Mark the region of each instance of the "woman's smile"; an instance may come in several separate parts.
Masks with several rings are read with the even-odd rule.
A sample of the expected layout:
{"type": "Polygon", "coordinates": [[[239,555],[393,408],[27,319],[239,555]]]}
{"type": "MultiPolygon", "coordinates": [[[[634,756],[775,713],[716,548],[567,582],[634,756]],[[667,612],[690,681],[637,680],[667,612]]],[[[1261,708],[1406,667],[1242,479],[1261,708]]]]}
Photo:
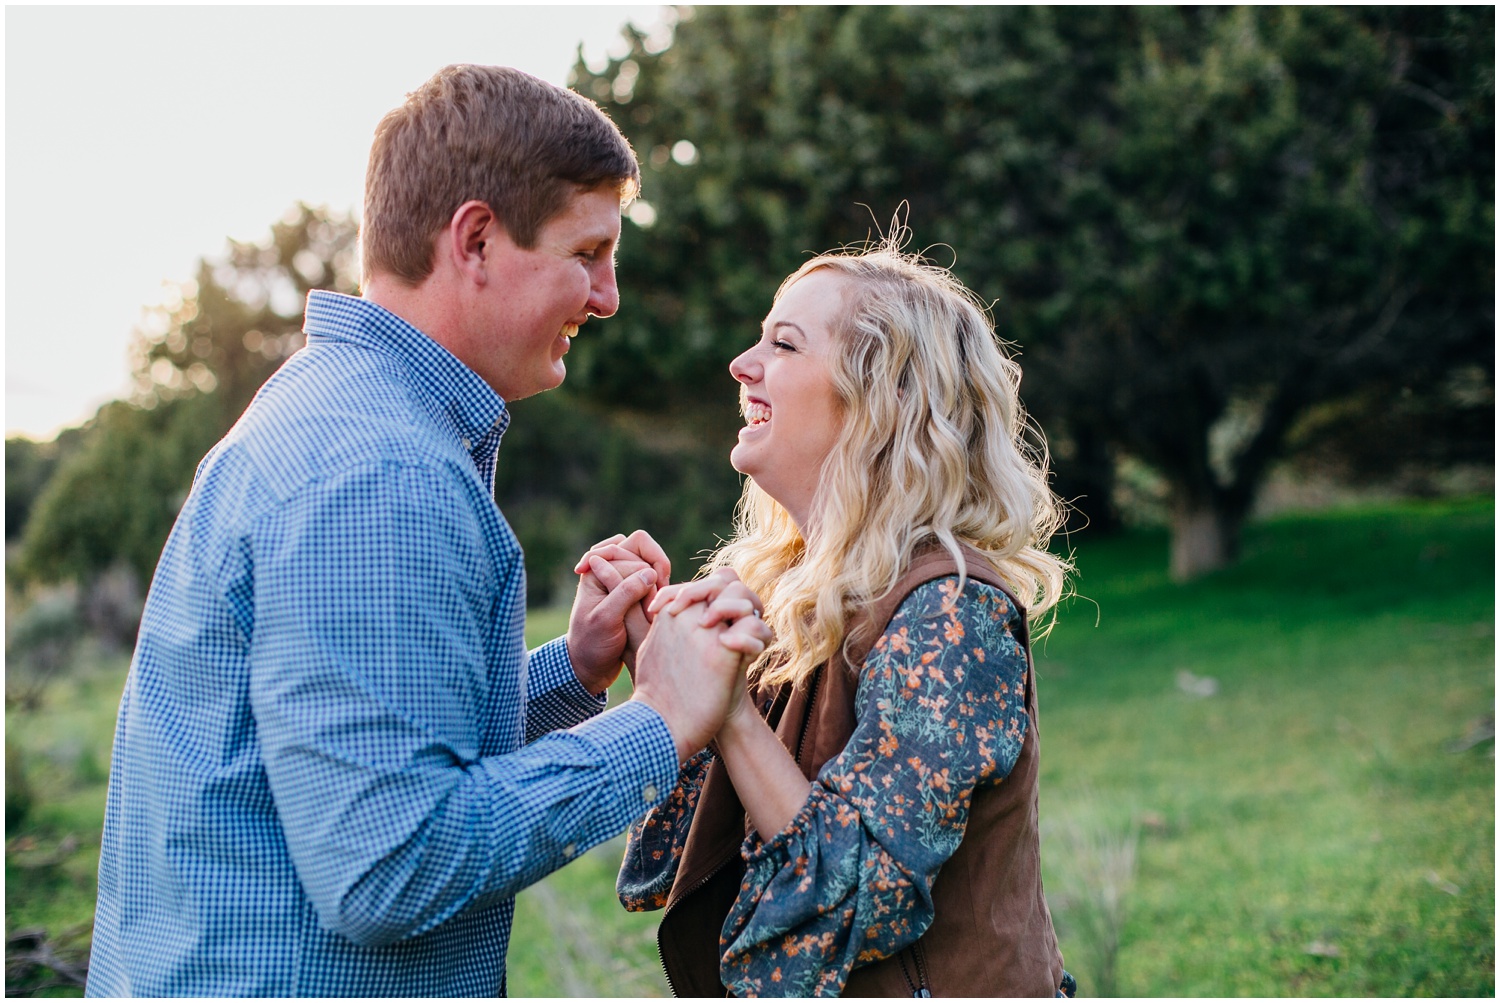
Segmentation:
{"type": "Polygon", "coordinates": [[[742,395],[742,414],[745,420],[745,427],[742,432],[757,428],[769,422],[771,418],[771,408],[765,402],[747,395],[742,395]]]}

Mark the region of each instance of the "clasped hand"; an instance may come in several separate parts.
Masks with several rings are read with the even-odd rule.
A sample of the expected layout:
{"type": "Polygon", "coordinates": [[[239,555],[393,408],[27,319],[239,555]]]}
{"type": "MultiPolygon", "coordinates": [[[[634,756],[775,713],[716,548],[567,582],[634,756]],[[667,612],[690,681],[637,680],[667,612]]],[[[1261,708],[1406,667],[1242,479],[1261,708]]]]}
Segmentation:
{"type": "MultiPolygon", "coordinates": [[[[574,567],[581,577],[569,633],[570,653],[574,650],[574,625],[602,634],[623,634],[623,643],[615,651],[615,673],[622,655],[636,688],[632,699],[649,705],[661,715],[672,734],[681,760],[704,748],[728,717],[746,705],[744,668],[769,645],[773,634],[760,618],[761,602],[730,570],[722,569],[703,579],[677,585],[666,585],[666,557],[649,535],[640,530],[628,538],[617,535],[595,545],[574,567]]],[[[592,645],[607,651],[608,639],[592,645]]]]}

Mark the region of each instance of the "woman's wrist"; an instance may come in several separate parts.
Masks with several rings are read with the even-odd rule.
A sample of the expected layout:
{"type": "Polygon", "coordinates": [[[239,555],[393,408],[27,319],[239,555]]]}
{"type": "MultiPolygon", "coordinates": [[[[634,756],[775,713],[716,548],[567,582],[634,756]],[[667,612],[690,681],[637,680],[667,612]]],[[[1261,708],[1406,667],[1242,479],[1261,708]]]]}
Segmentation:
{"type": "Polygon", "coordinates": [[[742,697],[726,717],[715,738],[720,748],[730,755],[747,744],[755,741],[759,730],[769,730],[764,720],[755,710],[753,703],[747,695],[742,697]]]}

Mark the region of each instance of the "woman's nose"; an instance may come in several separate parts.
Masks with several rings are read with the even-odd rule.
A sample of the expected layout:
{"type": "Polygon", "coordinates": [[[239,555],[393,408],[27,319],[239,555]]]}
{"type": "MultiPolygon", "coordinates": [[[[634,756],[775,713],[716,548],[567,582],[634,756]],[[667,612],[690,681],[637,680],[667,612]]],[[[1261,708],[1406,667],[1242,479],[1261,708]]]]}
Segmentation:
{"type": "Polygon", "coordinates": [[[732,375],[737,381],[749,384],[756,378],[755,371],[758,367],[754,361],[754,347],[742,353],[730,362],[729,369],[732,375]]]}

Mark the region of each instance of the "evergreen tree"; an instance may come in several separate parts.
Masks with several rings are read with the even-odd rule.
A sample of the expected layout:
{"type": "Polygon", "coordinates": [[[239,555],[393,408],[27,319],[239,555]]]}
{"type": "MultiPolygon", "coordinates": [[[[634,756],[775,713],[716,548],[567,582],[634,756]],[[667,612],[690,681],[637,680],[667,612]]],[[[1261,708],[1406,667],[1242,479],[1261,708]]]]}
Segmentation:
{"type": "Polygon", "coordinates": [[[1479,368],[1493,386],[1493,10],[1489,8],[713,8],[683,9],[671,46],[659,51],[635,31],[629,52],[596,75],[580,62],[575,84],[613,114],[643,156],[645,202],[632,216],[651,231],[621,243],[621,315],[578,352],[574,389],[602,402],[641,409],[671,427],[733,428],[733,391],[723,367],[752,337],[779,281],[811,253],[863,238],[904,204],[919,246],[949,245],[960,277],[995,304],[1000,333],[1023,351],[1025,401],[1051,436],[1063,495],[1086,494],[1082,507],[1106,524],[1110,458],[1123,452],[1150,463],[1172,487],[1174,574],[1184,579],[1231,561],[1256,490],[1309,410],[1395,377],[1417,388],[1443,383],[1457,367],[1479,368]]]}

